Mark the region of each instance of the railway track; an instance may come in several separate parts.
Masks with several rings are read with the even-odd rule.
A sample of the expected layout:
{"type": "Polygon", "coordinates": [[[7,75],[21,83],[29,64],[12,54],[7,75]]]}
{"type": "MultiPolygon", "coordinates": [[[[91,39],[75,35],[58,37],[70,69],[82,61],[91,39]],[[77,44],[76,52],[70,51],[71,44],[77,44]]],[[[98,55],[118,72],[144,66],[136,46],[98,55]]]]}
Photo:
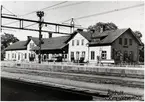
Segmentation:
{"type": "MultiPolygon", "coordinates": [[[[133,90],[131,89],[137,90],[135,89],[144,90],[144,79],[135,78],[119,77],[107,76],[91,75],[85,74],[71,73],[57,72],[47,71],[43,71],[39,69],[36,70],[35,68],[33,69],[29,69],[19,68],[21,69],[16,68],[2,67],[2,72],[5,72],[13,74],[23,75],[27,76],[25,75],[32,76],[39,76],[47,78],[56,79],[58,78],[64,80],[69,80],[77,82],[80,81],[78,82],[83,82],[91,84],[95,84],[108,85],[113,85],[115,87],[117,86],[122,87],[126,87],[126,89],[133,90]]],[[[125,97],[130,94],[126,93],[123,92],[124,96],[119,95],[119,96],[114,94],[113,97],[116,97],[116,98],[113,99],[117,100],[118,98],[117,97],[122,97],[120,98],[119,99],[126,100],[122,98],[123,97],[125,97]]],[[[96,90],[94,93],[92,88],[91,91],[88,91],[89,95],[91,93],[93,93],[93,95],[98,92],[96,90]]],[[[119,93],[121,92],[117,91],[115,89],[110,91],[115,91],[112,93],[119,93]]],[[[74,87],[70,89],[76,90],[78,91],[79,89],[75,87],[74,89],[74,87]]],[[[106,91],[104,91],[106,95],[108,94],[108,90],[106,91]]],[[[65,84],[62,86],[61,87],[66,88],[65,84]]],[[[110,100],[112,100],[112,98],[107,99],[110,100]]],[[[91,90],[89,89],[87,89],[87,90],[91,90]]],[[[61,86],[57,86],[59,87],[61,86]]],[[[83,89],[85,90],[85,89],[87,88],[83,89]]],[[[141,97],[143,97],[142,95],[141,97]]],[[[141,99],[142,101],[142,98],[141,99]]]]}

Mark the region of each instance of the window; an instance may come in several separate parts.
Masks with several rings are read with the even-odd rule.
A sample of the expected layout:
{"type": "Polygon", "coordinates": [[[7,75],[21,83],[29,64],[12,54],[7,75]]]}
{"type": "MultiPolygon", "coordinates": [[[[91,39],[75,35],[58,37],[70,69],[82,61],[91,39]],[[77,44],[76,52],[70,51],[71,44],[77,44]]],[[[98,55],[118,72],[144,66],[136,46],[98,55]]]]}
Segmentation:
{"type": "Polygon", "coordinates": [[[129,45],[132,45],[132,39],[129,39],[129,45]]]}
{"type": "Polygon", "coordinates": [[[77,45],[79,45],[79,40],[77,40],[77,45]]]}
{"type": "Polygon", "coordinates": [[[122,38],[119,38],[119,44],[122,45],[122,38]]]}
{"type": "Polygon", "coordinates": [[[107,51],[102,51],[101,56],[102,59],[106,59],[107,57],[107,51]]]}
{"type": "Polygon", "coordinates": [[[82,57],[85,57],[85,51],[82,51],[82,57]]]}
{"type": "Polygon", "coordinates": [[[49,59],[49,54],[47,54],[47,59],[49,59]]]}
{"type": "Polygon", "coordinates": [[[74,52],[71,52],[71,58],[74,57],[74,52]]]}
{"type": "Polygon", "coordinates": [[[18,60],[20,60],[20,52],[18,55],[18,60]]]}
{"type": "Polygon", "coordinates": [[[133,61],[133,51],[130,51],[129,56],[130,61],[133,61]]]}
{"type": "Polygon", "coordinates": [[[100,42],[100,38],[96,38],[92,40],[95,42],[100,42]]]}
{"type": "Polygon", "coordinates": [[[30,43],[30,48],[33,48],[34,47],[34,43],[30,43]]]}
{"type": "Polygon", "coordinates": [[[21,56],[21,59],[23,59],[24,54],[22,52],[20,56],[21,56]]]}
{"type": "Polygon", "coordinates": [[[84,45],[84,39],[82,39],[82,45],[84,45]]]}
{"type": "Polygon", "coordinates": [[[12,53],[12,58],[14,58],[14,53],[12,53]]]}
{"type": "Polygon", "coordinates": [[[67,54],[65,54],[64,58],[67,58],[67,54]]]}
{"type": "Polygon", "coordinates": [[[124,41],[124,45],[127,45],[127,38],[125,38],[124,41]]]}
{"type": "Polygon", "coordinates": [[[127,51],[124,51],[124,61],[127,61],[128,53],[127,51]]]}
{"type": "Polygon", "coordinates": [[[94,60],[95,56],[95,52],[93,51],[91,51],[91,60],[94,60]]]}
{"type": "Polygon", "coordinates": [[[8,60],[9,58],[9,53],[8,55],[8,60]]]}
{"type": "Polygon", "coordinates": [[[27,59],[27,53],[25,53],[25,59],[27,59]]]}
{"type": "Polygon", "coordinates": [[[79,52],[77,50],[76,55],[76,59],[79,60],[79,52]]]}
{"type": "Polygon", "coordinates": [[[71,58],[70,56],[72,62],[73,60],[74,62],[74,52],[71,52],[71,58]]]}
{"type": "Polygon", "coordinates": [[[72,46],[74,46],[74,40],[72,40],[72,46]]]}
{"type": "Polygon", "coordinates": [[[31,57],[31,53],[29,53],[29,59],[31,57]]]}

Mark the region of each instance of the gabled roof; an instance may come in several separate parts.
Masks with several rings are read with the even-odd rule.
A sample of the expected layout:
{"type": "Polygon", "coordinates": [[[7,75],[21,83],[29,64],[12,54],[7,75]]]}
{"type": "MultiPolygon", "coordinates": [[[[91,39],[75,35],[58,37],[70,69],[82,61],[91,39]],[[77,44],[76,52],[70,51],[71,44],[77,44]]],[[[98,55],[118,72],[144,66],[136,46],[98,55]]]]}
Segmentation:
{"type": "Polygon", "coordinates": [[[89,41],[91,41],[91,33],[86,31],[81,30],[78,30],[74,31],[71,35],[71,36],[69,40],[73,38],[75,35],[79,33],[80,34],[89,41]]]}
{"type": "MultiPolygon", "coordinates": [[[[61,49],[67,45],[67,42],[71,36],[72,35],[68,36],[63,36],[59,37],[47,38],[42,38],[42,41],[45,43],[41,44],[41,49],[44,50],[50,50],[57,49],[61,49]]],[[[25,41],[19,41],[15,43],[14,43],[6,48],[5,50],[7,51],[10,50],[26,50],[27,49],[27,45],[30,41],[31,40],[27,40],[25,41]]],[[[38,46],[34,47],[33,51],[34,50],[37,50],[38,48],[39,42],[39,38],[35,37],[31,37],[30,39],[34,41],[33,42],[38,46]]]]}
{"type": "MultiPolygon", "coordinates": [[[[67,45],[66,41],[71,37],[69,36],[63,36],[59,37],[47,38],[44,38],[42,39],[44,43],[42,44],[41,45],[41,50],[48,50],[61,49],[67,45]]],[[[39,44],[39,39],[37,38],[32,38],[35,43],[38,44],[39,44]]],[[[39,47],[37,46],[32,49],[33,50],[38,50],[39,47]]]]}
{"type": "Polygon", "coordinates": [[[10,50],[23,50],[27,49],[27,46],[25,46],[27,42],[28,41],[20,41],[16,42],[4,49],[7,51],[10,50]]]}
{"type": "Polygon", "coordinates": [[[79,31],[81,32],[77,32],[79,33],[89,41],[91,40],[91,33],[84,31],[79,31]]]}
{"type": "Polygon", "coordinates": [[[125,32],[128,30],[130,30],[133,35],[139,43],[140,43],[139,39],[136,37],[130,28],[124,28],[126,29],[121,29],[113,30],[105,31],[101,33],[97,33],[99,32],[93,34],[94,39],[97,38],[103,38],[103,39],[97,42],[90,42],[90,45],[98,45],[111,44],[112,43],[120,36],[125,32]]]}

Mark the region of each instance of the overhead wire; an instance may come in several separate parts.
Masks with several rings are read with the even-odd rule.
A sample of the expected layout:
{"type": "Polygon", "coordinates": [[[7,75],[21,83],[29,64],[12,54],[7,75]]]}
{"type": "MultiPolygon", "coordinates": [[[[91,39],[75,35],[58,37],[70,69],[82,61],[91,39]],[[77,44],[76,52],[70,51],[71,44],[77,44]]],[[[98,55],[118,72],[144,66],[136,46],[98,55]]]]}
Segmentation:
{"type": "MultiPolygon", "coordinates": [[[[56,6],[57,6],[61,4],[68,2],[66,1],[62,2],[46,7],[39,10],[42,10],[56,6]]],[[[19,15],[19,17],[23,17],[30,14],[36,13],[36,11],[32,11],[32,12],[27,13],[23,15],[19,15]]],[[[14,22],[10,22],[3,25],[6,25],[12,24],[15,23],[19,21],[17,21],[12,21],[14,22]]]]}
{"type": "MultiPolygon", "coordinates": [[[[48,10],[46,12],[53,9],[64,8],[64,7],[73,6],[73,5],[83,4],[83,3],[86,3],[86,2],[72,3],[67,5],[59,6],[60,7],[50,8],[54,6],[56,6],[67,2],[66,1],[65,2],[63,2],[56,4],[49,7],[46,7],[40,10],[42,10],[47,8],[48,10]],[[49,9],[48,8],[49,8],[49,9]]],[[[37,11],[32,11],[33,12],[27,13],[28,14],[20,15],[20,16],[25,16],[25,15],[28,15],[37,11]]],[[[9,23],[3,25],[8,25],[8,24],[15,23],[16,21],[13,22],[9,22],[9,23]]],[[[87,2],[89,2],[88,0],[87,2]]],[[[67,22],[65,21],[65,22],[67,22]]],[[[70,19],[69,19],[70,20],[70,19]]]]}
{"type": "MultiPolygon", "coordinates": [[[[77,20],[85,18],[88,18],[93,16],[97,16],[101,15],[115,12],[129,9],[138,7],[143,6],[145,5],[143,4],[138,4],[140,5],[135,5],[123,8],[117,9],[112,10],[98,13],[90,15],[80,17],[74,18],[74,19],[76,23],[76,19],[77,20]]],[[[62,23],[70,21],[72,19],[68,19],[64,21],[61,21],[62,23]]]]}
{"type": "Polygon", "coordinates": [[[30,14],[36,13],[37,11],[42,10],[48,9],[59,5],[62,4],[66,3],[67,2],[69,1],[64,1],[59,3],[58,3],[44,8],[30,12],[23,15],[19,15],[22,16],[26,16],[30,14]]]}
{"type": "Polygon", "coordinates": [[[112,10],[98,13],[85,16],[74,18],[75,20],[87,18],[94,16],[97,16],[107,14],[109,13],[116,12],[129,9],[138,7],[143,6],[145,5],[143,4],[138,4],[140,5],[135,5],[123,8],[117,9],[112,10]]]}
{"type": "MultiPolygon", "coordinates": [[[[99,16],[99,15],[108,14],[108,13],[118,12],[118,11],[127,10],[127,9],[136,8],[136,7],[144,6],[144,4],[134,5],[133,6],[125,7],[126,8],[114,9],[115,10],[105,11],[106,12],[96,13],[97,14],[87,15],[87,16],[77,17],[77,18],[74,18],[75,20],[84,19],[84,18],[88,18],[93,16],[99,16]]],[[[57,8],[67,7],[67,6],[76,5],[76,4],[80,4],[85,2],[81,2],[81,3],[73,3],[73,4],[68,4],[69,5],[59,6],[60,7],[52,8],[52,9],[56,9],[57,8]]],[[[66,22],[72,19],[69,19],[61,22],[66,22]]],[[[14,23],[14,22],[10,22],[10,23],[5,24],[6,26],[8,24],[14,23]]],[[[62,2],[62,3],[65,3],[65,2],[62,2]]],[[[46,8],[43,8],[43,9],[46,9],[46,8]]],[[[33,11],[33,12],[35,12],[33,11]]],[[[52,7],[52,6],[51,6],[52,7]]],[[[50,9],[49,9],[50,10],[50,9]]],[[[15,22],[16,22],[16,21],[15,22]]]]}
{"type": "Polygon", "coordinates": [[[3,5],[2,8],[3,8],[10,13],[14,15],[12,16],[18,16],[12,12],[5,7],[3,5]]]}
{"type": "MultiPolygon", "coordinates": [[[[118,9],[114,9],[114,10],[107,11],[100,13],[98,13],[90,15],[80,17],[76,18],[74,18],[74,19],[76,23],[76,20],[90,17],[95,16],[106,14],[120,11],[129,9],[138,7],[143,6],[145,5],[143,4],[138,4],[140,5],[135,5],[131,6],[118,9]]],[[[72,19],[68,19],[64,21],[62,21],[62,23],[70,21],[72,19]]]]}
{"type": "MultiPolygon", "coordinates": [[[[67,5],[59,6],[59,7],[51,8],[51,7],[53,7],[67,2],[67,1],[62,2],[48,7],[42,8],[41,10],[44,10],[44,9],[49,9],[47,10],[46,13],[48,10],[52,10],[52,9],[64,8],[64,7],[73,6],[73,5],[78,5],[78,4],[86,3],[86,1],[85,2],[73,3],[67,5]],[[50,9],[49,8],[50,8],[50,9]]],[[[32,12],[30,12],[23,15],[20,15],[20,16],[25,16],[33,13],[36,13],[36,11],[32,11],[32,12]]],[[[3,25],[9,25],[9,24],[12,24],[18,21],[10,22],[3,25]]],[[[89,1],[87,1],[88,3],[89,1]]],[[[69,19],[70,20],[70,19],[69,19]]],[[[65,21],[66,22],[66,21],[65,21]]]]}
{"type": "Polygon", "coordinates": [[[61,23],[63,23],[67,22],[71,20],[71,18],[64,21],[61,21],[61,23]]]}
{"type": "Polygon", "coordinates": [[[84,1],[82,2],[78,2],[65,5],[53,8],[48,9],[47,11],[54,9],[62,8],[75,5],[86,3],[91,1],[84,1]]]}

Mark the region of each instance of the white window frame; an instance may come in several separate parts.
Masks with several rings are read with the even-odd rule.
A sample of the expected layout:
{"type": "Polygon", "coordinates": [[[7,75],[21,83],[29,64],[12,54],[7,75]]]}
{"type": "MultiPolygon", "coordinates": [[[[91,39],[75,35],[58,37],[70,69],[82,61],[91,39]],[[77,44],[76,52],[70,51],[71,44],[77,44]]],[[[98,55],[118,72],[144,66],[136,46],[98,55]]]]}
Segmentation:
{"type": "Polygon", "coordinates": [[[77,40],[77,46],[79,46],[79,40],[77,40]]]}
{"type": "Polygon", "coordinates": [[[94,60],[95,58],[95,51],[91,51],[91,60],[94,60]]]}
{"type": "Polygon", "coordinates": [[[81,45],[84,45],[84,39],[82,39],[82,41],[81,45]]]}
{"type": "Polygon", "coordinates": [[[103,50],[102,49],[101,55],[101,59],[107,59],[107,51],[103,50]]]}

